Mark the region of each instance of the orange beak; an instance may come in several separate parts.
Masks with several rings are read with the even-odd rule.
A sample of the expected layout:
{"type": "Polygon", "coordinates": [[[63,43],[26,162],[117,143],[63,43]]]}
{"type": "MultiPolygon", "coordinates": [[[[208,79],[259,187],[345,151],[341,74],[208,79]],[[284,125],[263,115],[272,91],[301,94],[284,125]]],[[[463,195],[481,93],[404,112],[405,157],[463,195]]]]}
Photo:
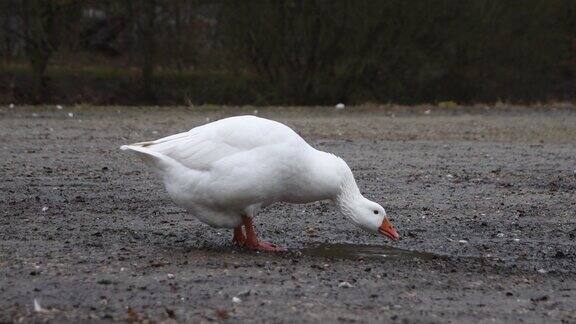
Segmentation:
{"type": "Polygon", "coordinates": [[[379,232],[380,233],[386,236],[392,240],[398,240],[400,237],[398,233],[394,227],[387,218],[384,218],[381,225],[378,230],[379,232]]]}

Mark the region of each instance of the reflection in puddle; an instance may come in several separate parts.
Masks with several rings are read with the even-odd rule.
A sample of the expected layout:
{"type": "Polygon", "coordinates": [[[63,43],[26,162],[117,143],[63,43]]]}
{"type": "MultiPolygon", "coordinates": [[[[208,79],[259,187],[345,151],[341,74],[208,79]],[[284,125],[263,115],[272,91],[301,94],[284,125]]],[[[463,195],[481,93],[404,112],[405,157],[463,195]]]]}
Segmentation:
{"type": "Polygon", "coordinates": [[[417,259],[428,260],[441,257],[432,253],[407,250],[395,248],[389,246],[375,245],[370,245],[338,243],[339,244],[322,244],[312,247],[302,249],[301,252],[305,255],[327,257],[334,257],[350,259],[409,259],[417,259]]]}

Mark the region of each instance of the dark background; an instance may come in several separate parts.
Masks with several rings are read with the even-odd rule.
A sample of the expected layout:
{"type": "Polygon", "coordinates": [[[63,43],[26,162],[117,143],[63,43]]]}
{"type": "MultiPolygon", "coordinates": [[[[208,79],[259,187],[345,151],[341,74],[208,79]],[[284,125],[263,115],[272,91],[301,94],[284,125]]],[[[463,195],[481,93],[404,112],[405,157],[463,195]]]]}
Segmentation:
{"type": "Polygon", "coordinates": [[[345,103],[358,104],[370,102],[411,104],[448,102],[467,103],[506,101],[524,103],[575,99],[576,93],[576,3],[572,0],[529,0],[517,1],[483,0],[280,1],[239,1],[129,0],[125,1],[19,0],[0,0],[0,103],[71,103],[135,105],[140,104],[250,104],[257,105],[280,104],[315,105],[345,103]]]}

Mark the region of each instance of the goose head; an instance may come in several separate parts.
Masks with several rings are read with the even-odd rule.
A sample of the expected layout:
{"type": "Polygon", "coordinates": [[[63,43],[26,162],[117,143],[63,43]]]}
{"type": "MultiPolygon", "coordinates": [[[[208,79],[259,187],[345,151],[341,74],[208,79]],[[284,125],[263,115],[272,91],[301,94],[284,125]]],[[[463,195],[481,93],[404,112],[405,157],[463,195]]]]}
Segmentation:
{"type": "Polygon", "coordinates": [[[382,234],[392,240],[398,240],[400,236],[388,218],[385,209],[379,204],[368,199],[367,199],[358,193],[352,197],[347,197],[343,199],[338,199],[337,204],[341,212],[356,225],[365,230],[372,233],[382,234]]]}
{"type": "Polygon", "coordinates": [[[339,157],[329,153],[319,151],[315,151],[313,162],[314,183],[322,191],[328,193],[327,198],[332,199],[342,214],[346,216],[352,223],[369,232],[383,235],[392,240],[397,240],[400,236],[388,218],[385,210],[381,205],[366,198],[362,195],[357,185],[351,170],[345,161],[339,157]]]}

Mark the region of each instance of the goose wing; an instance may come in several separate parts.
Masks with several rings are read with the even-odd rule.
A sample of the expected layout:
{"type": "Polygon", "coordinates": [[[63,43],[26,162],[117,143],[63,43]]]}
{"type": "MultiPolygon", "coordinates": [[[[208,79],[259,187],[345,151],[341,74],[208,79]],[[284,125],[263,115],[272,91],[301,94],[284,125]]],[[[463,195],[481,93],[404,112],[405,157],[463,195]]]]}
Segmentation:
{"type": "Polygon", "coordinates": [[[290,128],[278,122],[252,116],[238,116],[224,119],[194,128],[189,131],[162,138],[154,141],[131,144],[132,147],[140,147],[154,154],[160,154],[169,158],[190,169],[202,171],[209,170],[215,162],[233,155],[268,145],[283,144],[308,144],[290,128]]]}

